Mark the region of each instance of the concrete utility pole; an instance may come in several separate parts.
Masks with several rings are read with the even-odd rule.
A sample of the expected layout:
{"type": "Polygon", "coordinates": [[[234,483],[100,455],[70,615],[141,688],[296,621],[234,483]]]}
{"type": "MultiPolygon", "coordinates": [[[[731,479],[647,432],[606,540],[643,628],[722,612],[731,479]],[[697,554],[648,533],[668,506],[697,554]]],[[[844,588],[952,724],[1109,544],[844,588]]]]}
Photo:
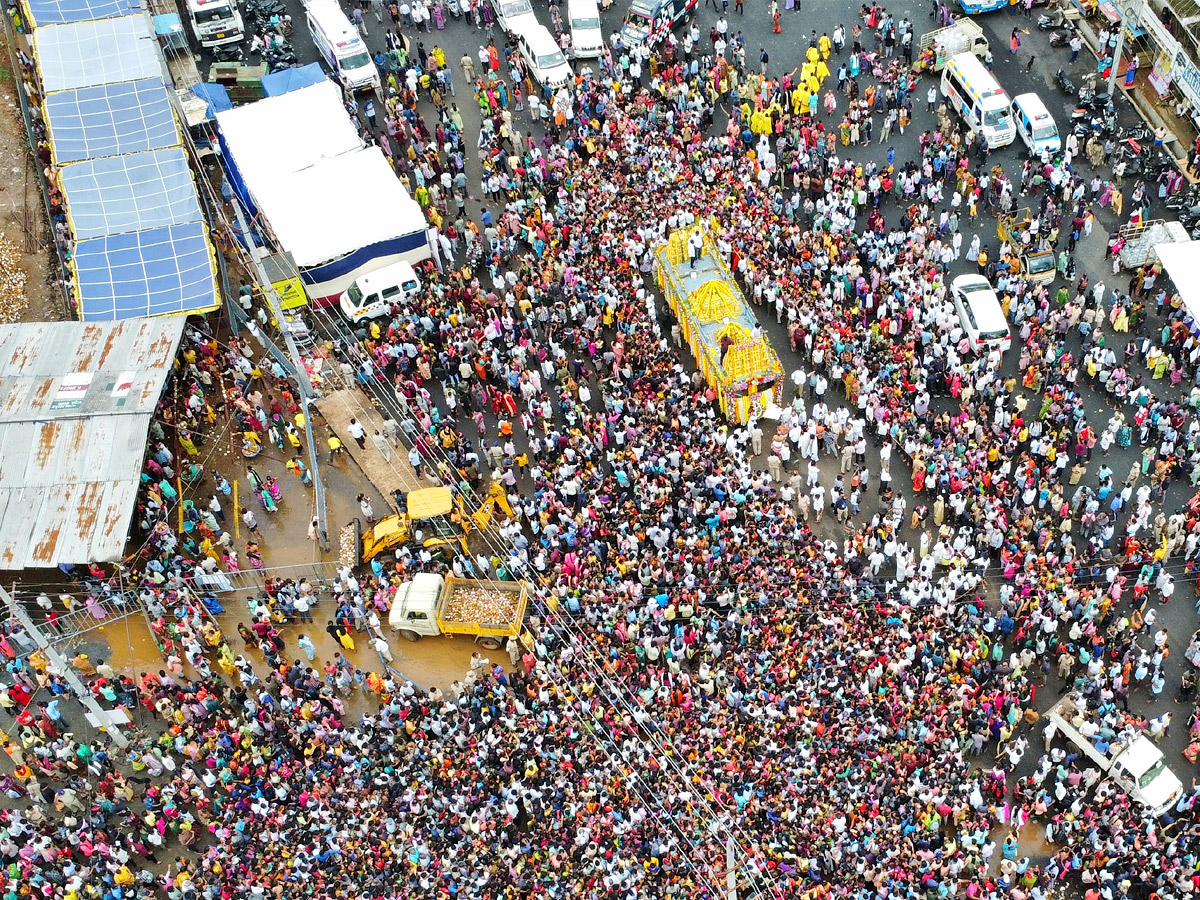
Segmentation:
{"type": "MultiPolygon", "coordinates": [[[[1118,70],[1125,43],[1126,26],[1123,18],[1118,28],[1118,42],[1112,57],[1110,72],[1107,87],[1110,97],[1115,100],[1115,90],[1118,74],[1118,70]]],[[[1106,52],[1107,48],[1101,51],[1106,52]]]]}
{"type": "Polygon", "coordinates": [[[123,749],[130,743],[115,723],[111,723],[108,712],[100,707],[94,696],[80,680],[70,663],[57,651],[23,608],[8,591],[0,586],[0,597],[6,602],[13,617],[17,619],[29,634],[54,668],[61,673],[85,709],[94,716],[97,721],[105,723],[103,729],[117,747],[123,749]]]}
{"type": "Polygon", "coordinates": [[[734,840],[732,834],[727,834],[726,846],[727,890],[727,900],[738,900],[735,854],[734,840]]]}
{"type": "Polygon", "coordinates": [[[321,547],[327,552],[330,548],[324,487],[319,470],[318,449],[313,436],[310,406],[313,394],[312,384],[290,330],[285,327],[282,307],[273,285],[254,249],[251,231],[240,204],[235,196],[231,203],[240,228],[249,243],[247,253],[271,312],[284,339],[295,372],[300,398],[300,406],[304,414],[305,427],[314,486],[318,536],[321,547]]]}
{"type": "MultiPolygon", "coordinates": [[[[1126,32],[1128,28],[1140,24],[1141,18],[1145,13],[1145,4],[1140,0],[1127,0],[1117,7],[1122,17],[1118,29],[1118,42],[1112,58],[1112,65],[1110,71],[1107,88],[1109,95],[1115,100],[1115,90],[1118,74],[1119,65],[1125,45],[1126,32]]],[[[1101,48],[1101,59],[1103,59],[1107,48],[1101,48]]]]}

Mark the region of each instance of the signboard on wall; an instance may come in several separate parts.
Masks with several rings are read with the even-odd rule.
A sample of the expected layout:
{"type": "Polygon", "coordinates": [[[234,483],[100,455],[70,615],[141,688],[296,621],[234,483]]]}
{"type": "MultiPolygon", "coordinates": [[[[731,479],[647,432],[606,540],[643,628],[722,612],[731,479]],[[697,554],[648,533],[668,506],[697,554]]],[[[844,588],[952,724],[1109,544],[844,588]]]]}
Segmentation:
{"type": "Polygon", "coordinates": [[[1169,54],[1160,50],[1158,54],[1153,68],[1149,76],[1149,81],[1161,98],[1165,97],[1169,91],[1173,75],[1173,62],[1169,54]]]}

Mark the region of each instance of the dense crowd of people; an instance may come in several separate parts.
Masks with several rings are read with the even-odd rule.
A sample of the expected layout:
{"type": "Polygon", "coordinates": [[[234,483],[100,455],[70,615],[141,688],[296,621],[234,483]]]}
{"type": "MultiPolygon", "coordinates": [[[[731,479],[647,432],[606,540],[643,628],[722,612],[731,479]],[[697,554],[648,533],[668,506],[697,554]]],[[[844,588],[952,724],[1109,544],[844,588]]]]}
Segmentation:
{"type": "MultiPolygon", "coordinates": [[[[1055,687],[1072,692],[1114,732],[1131,726],[1166,735],[1171,716],[1140,717],[1129,709],[1161,698],[1172,640],[1155,615],[1200,558],[1200,498],[1169,515],[1162,502],[1172,484],[1200,472],[1200,351],[1155,266],[1125,276],[1066,278],[1072,251],[1107,213],[1106,172],[1070,149],[1008,173],[954,120],[912,108],[921,83],[892,51],[914,27],[872,6],[839,50],[815,34],[798,76],[749,66],[735,38],[718,52],[692,33],[646,60],[618,50],[568,91],[541,96],[490,54],[486,72],[461,64],[487,116],[473,148],[454,104],[421,80],[446,62],[414,55],[398,54],[381,139],[438,231],[425,289],[336,348],[347,372],[396,396],[394,431],[422,475],[470,495],[488,477],[507,486],[516,515],[470,554],[447,561],[404,547],[393,566],[342,572],[329,589],[273,577],[233,636],[219,623],[221,578],[262,559],[255,513],[283,500],[251,465],[244,549],[228,533],[225,477],[194,471],[209,498],[188,501],[186,535],[175,533],[173,477],[222,426],[298,455],[304,423],[281,369],[192,330],[147,456],[137,568],[92,583],[97,596],[132,585],[149,608],[166,665],[135,680],[86,657],[73,663],[105,706],[137,710],[154,724],[127,758],[78,739],[57,706],[64,680],[15,628],[1,642],[13,684],[0,693],[11,761],[0,841],[9,897],[328,898],[719,897],[731,838],[741,896],[1048,898],[1062,883],[1090,898],[1192,895],[1199,839],[1191,786],[1158,818],[1138,809],[1074,748],[1042,730],[1055,687]],[[357,668],[343,653],[319,661],[308,637],[288,648],[281,622],[315,623],[349,651],[356,635],[379,636],[393,594],[416,570],[450,570],[465,576],[527,579],[537,595],[525,640],[508,642],[506,666],[478,655],[452,690],[423,692],[392,672],[357,668]],[[730,423],[688,358],[678,324],[655,298],[655,250],[679,229],[703,229],[760,318],[784,326],[794,367],[772,416],[730,423]],[[965,257],[994,283],[1012,325],[1017,374],[1005,375],[1001,351],[973,352],[948,296],[949,271],[965,257]],[[870,121],[881,130],[921,127],[919,157],[872,161],[870,121]],[[1059,288],[1023,277],[1019,257],[1030,249],[1061,251],[1059,288]],[[467,218],[466,154],[483,157],[485,213],[467,218]],[[1143,451],[1127,473],[1108,468],[1109,452],[1136,444],[1143,451]],[[1009,216],[1011,241],[987,240],[995,215],[1009,216]],[[371,711],[349,713],[356,692],[371,711]]],[[[1188,705],[1187,729],[1200,739],[1192,673],[1167,693],[1188,705]]],[[[1200,662],[1196,636],[1183,655],[1200,662]]]]}

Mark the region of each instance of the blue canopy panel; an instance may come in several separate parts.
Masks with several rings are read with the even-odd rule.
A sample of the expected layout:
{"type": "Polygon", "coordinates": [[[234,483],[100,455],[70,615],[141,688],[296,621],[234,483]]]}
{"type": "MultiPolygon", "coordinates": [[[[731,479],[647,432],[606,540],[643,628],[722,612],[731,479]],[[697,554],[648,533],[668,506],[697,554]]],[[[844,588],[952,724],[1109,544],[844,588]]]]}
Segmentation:
{"type": "Polygon", "coordinates": [[[116,235],[78,242],[73,262],[76,273],[75,289],[82,321],[115,320],[151,315],[207,312],[219,305],[213,252],[204,223],[196,222],[128,234],[116,235]]]}
{"type": "Polygon", "coordinates": [[[264,97],[273,97],[310,86],[327,80],[320,63],[312,63],[302,67],[288,68],[262,76],[260,80],[264,90],[264,97]]]}
{"type": "Polygon", "coordinates": [[[163,45],[165,50],[186,50],[188,45],[186,35],[178,13],[169,13],[167,14],[155,15],[152,19],[156,36],[163,38],[163,45]]]}
{"type": "Polygon", "coordinates": [[[43,112],[56,164],[63,165],[83,160],[180,146],[181,138],[166,88],[160,78],[148,78],[137,81],[95,86],[50,94],[44,99],[43,112]]]}
{"type": "Polygon", "coordinates": [[[44,92],[48,94],[60,91],[155,77],[162,78],[163,72],[157,40],[144,16],[138,15],[41,27],[33,32],[34,51],[44,92]]]}
{"type": "Polygon", "coordinates": [[[203,221],[195,186],[185,153],[180,147],[85,161],[66,166],[61,171],[62,183],[69,223],[78,242],[109,235],[143,231],[164,226],[203,221]]]}
{"type": "Polygon", "coordinates": [[[35,27],[72,23],[132,15],[140,13],[140,7],[136,0],[26,0],[29,22],[35,27]]]}
{"type": "Polygon", "coordinates": [[[216,113],[222,112],[234,108],[225,86],[219,84],[206,82],[199,82],[191,87],[193,94],[197,97],[207,102],[207,114],[210,119],[215,117],[216,113]]]}

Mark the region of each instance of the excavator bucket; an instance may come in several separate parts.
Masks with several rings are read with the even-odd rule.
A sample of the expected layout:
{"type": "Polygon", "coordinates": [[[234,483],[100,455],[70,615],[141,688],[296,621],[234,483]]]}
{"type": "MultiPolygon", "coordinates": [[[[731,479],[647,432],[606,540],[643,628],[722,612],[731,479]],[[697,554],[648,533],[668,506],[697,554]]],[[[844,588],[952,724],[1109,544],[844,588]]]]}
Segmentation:
{"type": "Polygon", "coordinates": [[[498,506],[508,518],[514,516],[504,486],[494,481],[490,486],[486,498],[479,508],[471,515],[470,520],[478,531],[484,531],[489,527],[494,511],[498,506]]]}

